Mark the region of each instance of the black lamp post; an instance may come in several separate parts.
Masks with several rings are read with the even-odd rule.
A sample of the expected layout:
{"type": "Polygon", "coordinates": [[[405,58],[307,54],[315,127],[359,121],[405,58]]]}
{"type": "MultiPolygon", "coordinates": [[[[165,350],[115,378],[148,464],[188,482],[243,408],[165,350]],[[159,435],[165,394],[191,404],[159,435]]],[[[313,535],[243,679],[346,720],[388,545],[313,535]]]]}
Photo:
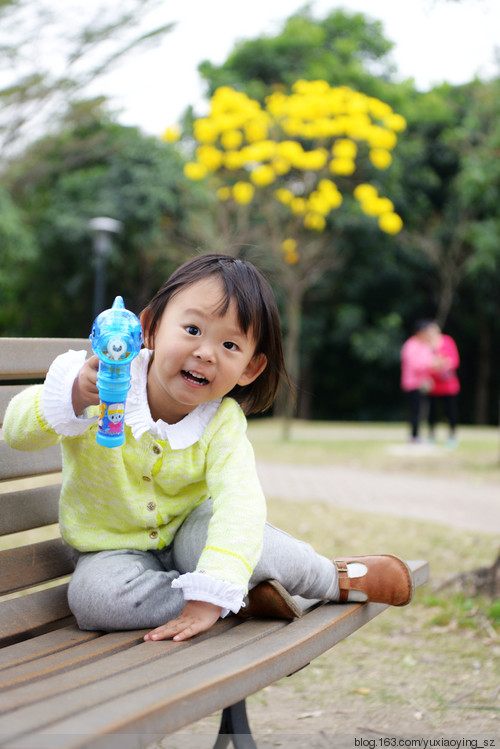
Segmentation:
{"type": "Polygon", "coordinates": [[[120,232],[122,225],[120,221],[107,217],[98,217],[89,220],[89,226],[93,233],[93,246],[95,269],[94,294],[94,319],[104,308],[106,266],[106,262],[112,249],[112,242],[111,235],[120,232]]]}

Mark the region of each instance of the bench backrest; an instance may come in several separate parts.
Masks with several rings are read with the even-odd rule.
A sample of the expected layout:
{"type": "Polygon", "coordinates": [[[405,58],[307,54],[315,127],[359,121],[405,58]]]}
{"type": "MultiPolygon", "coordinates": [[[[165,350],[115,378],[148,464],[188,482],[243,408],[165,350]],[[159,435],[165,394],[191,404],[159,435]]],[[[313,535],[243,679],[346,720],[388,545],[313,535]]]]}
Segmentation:
{"type": "MultiPolygon", "coordinates": [[[[0,443],[0,579],[0,645],[22,639],[64,625],[70,616],[66,598],[67,577],[73,569],[71,551],[60,540],[57,524],[60,483],[61,458],[59,446],[39,451],[29,452],[11,450],[1,438],[0,443]]],[[[42,382],[51,363],[57,355],[71,349],[91,351],[89,339],[56,339],[0,338],[0,427],[10,399],[28,385],[42,382]]]]}

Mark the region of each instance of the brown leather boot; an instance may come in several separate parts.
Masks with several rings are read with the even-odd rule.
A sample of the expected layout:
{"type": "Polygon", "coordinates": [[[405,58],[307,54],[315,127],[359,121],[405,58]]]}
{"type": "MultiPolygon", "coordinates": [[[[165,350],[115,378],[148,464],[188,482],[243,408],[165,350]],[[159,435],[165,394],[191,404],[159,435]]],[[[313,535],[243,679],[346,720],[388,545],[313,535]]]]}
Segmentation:
{"type": "Polygon", "coordinates": [[[291,619],[302,616],[302,611],[294,599],[277,580],[269,580],[262,582],[249,591],[246,601],[246,606],[241,608],[237,616],[243,618],[255,617],[268,618],[291,619]]]}
{"type": "Polygon", "coordinates": [[[374,555],[372,556],[345,557],[341,560],[337,559],[333,560],[338,570],[340,591],[339,602],[347,602],[349,591],[359,591],[366,594],[368,601],[383,603],[395,606],[403,606],[408,604],[412,599],[414,587],[414,583],[411,571],[404,561],[392,555],[374,555]],[[366,566],[367,570],[365,574],[359,577],[349,578],[347,572],[347,564],[357,562],[366,566]]]}

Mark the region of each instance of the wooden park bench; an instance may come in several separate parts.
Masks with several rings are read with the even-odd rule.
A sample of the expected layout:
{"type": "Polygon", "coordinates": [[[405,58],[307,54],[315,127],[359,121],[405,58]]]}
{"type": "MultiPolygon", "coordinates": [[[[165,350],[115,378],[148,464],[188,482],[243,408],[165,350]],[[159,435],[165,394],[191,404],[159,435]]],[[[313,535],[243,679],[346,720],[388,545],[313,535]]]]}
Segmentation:
{"type": "MultiPolygon", "coordinates": [[[[58,499],[61,461],[59,447],[33,452],[13,451],[0,439],[0,557],[0,745],[6,749],[101,747],[144,747],[216,711],[223,710],[217,749],[223,748],[231,738],[236,747],[255,747],[246,718],[245,698],[301,668],[382,612],[387,606],[372,603],[340,605],[308,602],[303,616],[292,621],[228,618],[219,621],[210,631],[185,642],[143,642],[145,631],[125,631],[109,633],[80,631],[75,624],[66,601],[67,580],[73,569],[70,550],[62,544],[57,531],[58,499]]],[[[88,340],[0,339],[0,425],[9,399],[29,383],[41,382],[54,356],[69,349],[90,349],[88,340]]],[[[426,562],[413,562],[416,585],[426,582],[428,572],[426,562]]]]}

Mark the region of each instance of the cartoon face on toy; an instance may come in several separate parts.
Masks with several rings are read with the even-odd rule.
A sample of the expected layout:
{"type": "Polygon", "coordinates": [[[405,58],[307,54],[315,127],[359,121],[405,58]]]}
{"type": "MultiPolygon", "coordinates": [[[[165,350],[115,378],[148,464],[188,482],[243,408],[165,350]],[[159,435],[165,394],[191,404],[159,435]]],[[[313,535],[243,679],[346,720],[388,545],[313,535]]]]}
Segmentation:
{"type": "Polygon", "coordinates": [[[124,416],[124,403],[118,403],[116,404],[111,404],[108,408],[107,415],[110,423],[115,424],[119,424],[124,416]]]}
{"type": "Polygon", "coordinates": [[[112,336],[109,340],[107,346],[107,353],[109,357],[113,360],[118,360],[126,356],[127,352],[127,344],[121,337],[117,336],[112,336]]]}

